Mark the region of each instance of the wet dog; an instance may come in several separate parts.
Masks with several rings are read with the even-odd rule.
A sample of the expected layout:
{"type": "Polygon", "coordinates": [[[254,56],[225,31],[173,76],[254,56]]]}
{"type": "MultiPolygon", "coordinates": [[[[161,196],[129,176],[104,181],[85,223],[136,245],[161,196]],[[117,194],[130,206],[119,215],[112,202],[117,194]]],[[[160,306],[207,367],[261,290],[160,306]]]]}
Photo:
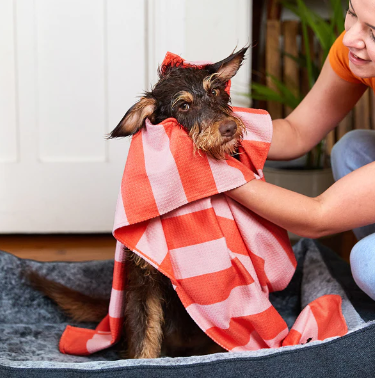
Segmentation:
{"type": "MultiPolygon", "coordinates": [[[[216,63],[201,66],[185,65],[181,62],[173,62],[159,67],[159,80],[152,90],[148,92],[134,105],[130,108],[117,126],[109,135],[110,139],[133,135],[146,126],[145,122],[147,118],[155,125],[169,118],[175,118],[192,139],[195,150],[199,153],[205,153],[215,159],[225,159],[226,154],[235,155],[237,146],[243,135],[244,125],[232,112],[229,93],[226,89],[229,80],[236,74],[244,59],[247,47],[216,63]]],[[[179,299],[169,279],[133,252],[126,250],[126,294],[124,320],[124,350],[122,358],[155,358],[162,355],[173,356],[188,356],[218,352],[224,350],[211,340],[195,323],[188,314],[179,299]]],[[[102,320],[108,311],[108,301],[89,297],[33,273],[29,273],[29,279],[35,287],[52,299],[69,315],[77,322],[89,321],[96,322],[102,320]]]]}

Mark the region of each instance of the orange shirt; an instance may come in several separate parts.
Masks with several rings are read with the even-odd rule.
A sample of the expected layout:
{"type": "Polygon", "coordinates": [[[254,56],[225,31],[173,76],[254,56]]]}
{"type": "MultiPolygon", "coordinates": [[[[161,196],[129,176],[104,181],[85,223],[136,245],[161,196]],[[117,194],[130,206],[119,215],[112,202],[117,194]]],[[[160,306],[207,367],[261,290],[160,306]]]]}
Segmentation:
{"type": "Polygon", "coordinates": [[[371,88],[375,91],[375,77],[369,78],[362,78],[355,76],[352,72],[349,67],[349,57],[348,59],[349,50],[343,43],[343,39],[345,32],[343,32],[337,39],[331,48],[329,55],[329,61],[333,69],[338,76],[345,80],[349,82],[356,83],[362,83],[371,88]]]}

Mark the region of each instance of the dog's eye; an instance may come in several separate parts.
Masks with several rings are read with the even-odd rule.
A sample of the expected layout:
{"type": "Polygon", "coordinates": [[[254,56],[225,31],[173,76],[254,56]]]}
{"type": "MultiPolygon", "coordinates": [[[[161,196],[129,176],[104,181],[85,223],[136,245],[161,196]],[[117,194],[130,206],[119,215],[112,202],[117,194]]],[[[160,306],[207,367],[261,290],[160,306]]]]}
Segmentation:
{"type": "Polygon", "coordinates": [[[219,94],[219,90],[217,89],[213,89],[212,88],[211,93],[213,96],[218,96],[219,94]]]}
{"type": "Polygon", "coordinates": [[[179,106],[179,109],[182,111],[188,111],[190,108],[190,104],[186,102],[185,102],[183,103],[179,106]]]}

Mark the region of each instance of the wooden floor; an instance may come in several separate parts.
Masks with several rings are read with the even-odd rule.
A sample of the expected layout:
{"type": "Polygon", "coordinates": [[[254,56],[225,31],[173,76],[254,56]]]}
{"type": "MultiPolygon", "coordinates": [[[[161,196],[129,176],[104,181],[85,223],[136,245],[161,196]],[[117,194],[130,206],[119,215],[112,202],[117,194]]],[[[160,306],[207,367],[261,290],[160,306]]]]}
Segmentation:
{"type": "Polygon", "coordinates": [[[43,261],[75,261],[96,260],[113,259],[114,255],[116,242],[114,238],[111,234],[94,234],[84,235],[60,234],[58,235],[0,235],[0,250],[8,252],[22,258],[43,261]]]}
{"type": "MultiPolygon", "coordinates": [[[[88,234],[84,235],[61,234],[57,235],[0,235],[0,250],[8,252],[22,258],[43,261],[75,261],[96,260],[113,259],[115,250],[115,240],[111,234],[88,234]]],[[[353,232],[344,233],[325,238],[319,239],[320,242],[335,251],[348,261],[350,252],[356,241],[353,232]]]]}

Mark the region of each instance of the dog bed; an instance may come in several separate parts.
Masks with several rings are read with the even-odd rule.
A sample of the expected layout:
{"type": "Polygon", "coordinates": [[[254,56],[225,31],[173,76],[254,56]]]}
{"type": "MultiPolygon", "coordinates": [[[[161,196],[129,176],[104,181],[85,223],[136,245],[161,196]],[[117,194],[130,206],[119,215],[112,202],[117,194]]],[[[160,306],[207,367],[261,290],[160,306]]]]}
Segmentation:
{"type": "MultiPolygon", "coordinates": [[[[182,358],[165,358],[146,360],[119,360],[116,347],[85,357],[59,354],[58,344],[61,334],[70,320],[49,300],[27,285],[21,273],[30,267],[39,273],[85,293],[106,297],[110,296],[113,267],[113,261],[94,261],[74,263],[66,262],[39,262],[21,259],[0,251],[0,377],[142,377],[218,377],[354,377],[367,377],[375,375],[375,303],[354,284],[348,264],[330,250],[309,239],[303,239],[293,248],[298,264],[296,272],[288,287],[281,292],[270,294],[271,301],[290,327],[304,306],[316,298],[327,293],[339,294],[343,301],[343,312],[350,332],[342,337],[313,342],[297,346],[238,353],[223,353],[205,356],[182,358]]],[[[95,324],[75,324],[79,326],[95,328],[95,324]]]]}

